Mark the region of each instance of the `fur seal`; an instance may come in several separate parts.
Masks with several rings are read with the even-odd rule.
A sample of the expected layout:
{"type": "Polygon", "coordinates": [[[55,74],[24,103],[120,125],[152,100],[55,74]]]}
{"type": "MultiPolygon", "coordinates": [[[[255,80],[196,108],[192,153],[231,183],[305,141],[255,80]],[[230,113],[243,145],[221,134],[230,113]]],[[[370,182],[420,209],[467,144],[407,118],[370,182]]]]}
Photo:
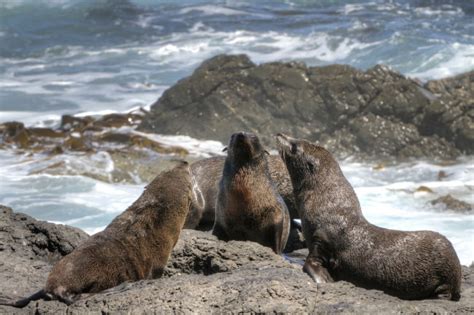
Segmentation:
{"type": "Polygon", "coordinates": [[[409,232],[386,229],[371,224],[363,217],[358,199],[352,187],[344,176],[337,162],[328,151],[307,141],[292,138],[278,133],[277,138],[280,155],[285,162],[293,183],[295,197],[302,222],[303,232],[309,248],[309,254],[303,268],[316,282],[327,282],[334,280],[345,280],[362,287],[381,290],[388,294],[404,299],[421,299],[447,295],[453,300],[460,300],[461,268],[460,263],[452,244],[443,236],[433,231],[419,231],[409,232]]]}
{"type": "MultiPolygon", "coordinates": [[[[186,219],[185,228],[189,229],[208,230],[212,230],[214,223],[216,202],[219,189],[219,185],[222,175],[226,157],[224,156],[219,156],[203,159],[195,162],[191,164],[194,192],[191,208],[186,219]]],[[[284,163],[278,155],[270,155],[267,157],[270,177],[275,184],[278,192],[283,199],[289,210],[291,219],[299,219],[293,195],[293,190],[288,172],[284,163]]]]}
{"type": "Polygon", "coordinates": [[[68,255],[62,258],[53,268],[48,277],[45,287],[29,297],[14,302],[0,303],[17,307],[25,307],[31,300],[46,299],[57,299],[67,304],[74,303],[83,293],[96,293],[115,286],[126,281],[134,281],[159,277],[162,273],[166,265],[171,252],[178,239],[191,203],[192,194],[190,169],[187,162],[183,162],[172,170],[159,174],[146,188],[142,195],[125,211],[111,222],[105,230],[92,236],[68,255]]]}
{"type": "Polygon", "coordinates": [[[217,197],[213,234],[223,240],[250,240],[272,248],[278,254],[282,252],[285,247],[288,238],[290,226],[290,216],[286,205],[270,177],[268,166],[267,154],[256,135],[249,133],[240,132],[232,135],[230,141],[217,197]]]}

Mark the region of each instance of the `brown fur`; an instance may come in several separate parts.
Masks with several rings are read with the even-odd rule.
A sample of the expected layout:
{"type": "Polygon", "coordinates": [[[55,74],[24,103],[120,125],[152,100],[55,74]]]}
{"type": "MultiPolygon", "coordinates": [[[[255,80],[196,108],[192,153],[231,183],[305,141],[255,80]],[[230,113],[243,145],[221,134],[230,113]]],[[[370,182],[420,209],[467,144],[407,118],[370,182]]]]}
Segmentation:
{"type": "MultiPolygon", "coordinates": [[[[207,230],[211,230],[213,226],[215,217],[215,208],[219,186],[225,162],[226,157],[211,157],[195,162],[190,165],[194,180],[195,194],[194,194],[191,208],[186,219],[185,228],[192,229],[207,230]]],[[[282,197],[289,210],[291,219],[299,218],[297,212],[292,190],[291,181],[285,165],[279,156],[267,156],[270,177],[275,184],[278,192],[282,197]]]]}
{"type": "Polygon", "coordinates": [[[280,134],[277,139],[281,155],[286,164],[293,183],[295,197],[302,221],[303,232],[310,250],[304,269],[316,282],[327,282],[333,280],[345,280],[365,288],[382,290],[387,293],[405,299],[422,299],[448,294],[452,300],[460,300],[461,270],[460,262],[449,240],[438,233],[430,231],[406,232],[381,228],[369,223],[362,214],[357,196],[349,183],[344,176],[337,162],[327,150],[303,140],[294,139],[280,134]]]}
{"type": "Polygon", "coordinates": [[[70,254],[61,259],[53,268],[49,275],[44,290],[29,298],[24,299],[10,305],[23,307],[31,300],[51,296],[69,304],[78,299],[82,293],[95,293],[115,286],[126,281],[134,281],[159,277],[162,273],[172,250],[178,239],[191,203],[191,179],[189,166],[185,162],[170,171],[160,174],[148,185],[143,193],[129,208],[110,223],[105,230],[92,236],[70,254]]]}
{"type": "Polygon", "coordinates": [[[272,248],[277,253],[281,253],[285,247],[288,237],[290,225],[290,217],[286,206],[270,177],[268,166],[267,153],[263,148],[259,140],[255,135],[243,132],[232,135],[228,149],[228,155],[226,159],[217,199],[213,234],[224,240],[250,240],[272,248]]]}

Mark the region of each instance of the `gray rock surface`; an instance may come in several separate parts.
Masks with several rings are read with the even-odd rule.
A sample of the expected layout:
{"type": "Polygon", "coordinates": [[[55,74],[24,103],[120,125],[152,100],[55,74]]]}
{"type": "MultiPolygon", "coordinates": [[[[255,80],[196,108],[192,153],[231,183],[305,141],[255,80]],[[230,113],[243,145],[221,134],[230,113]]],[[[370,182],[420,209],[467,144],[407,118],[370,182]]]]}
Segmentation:
{"type": "MultiPolygon", "coordinates": [[[[208,233],[191,230],[183,230],[171,257],[165,275],[160,279],[126,283],[99,294],[89,295],[69,306],[56,301],[36,301],[21,310],[0,305],[0,314],[103,314],[114,313],[141,314],[164,313],[207,313],[272,312],[330,314],[334,313],[351,314],[392,314],[465,313],[474,312],[474,266],[463,268],[464,275],[462,297],[460,302],[440,300],[404,301],[375,290],[366,290],[345,282],[316,285],[301,269],[300,263],[306,256],[307,250],[296,251],[287,259],[274,254],[272,250],[252,242],[221,242],[208,233]]],[[[23,289],[15,291],[15,295],[25,295],[41,288],[51,267],[44,259],[44,254],[34,255],[27,249],[18,251],[6,250],[0,251],[0,288],[3,296],[13,296],[15,286],[23,289]]],[[[15,218],[26,217],[20,214],[11,213],[11,209],[1,207],[10,214],[0,216],[1,227],[14,223],[11,230],[0,234],[4,247],[17,248],[22,242],[6,235],[14,233],[28,235],[23,246],[35,248],[35,243],[28,240],[31,231],[27,224],[18,223],[15,218]]],[[[73,248],[78,242],[85,239],[86,235],[72,228],[36,221],[28,217],[30,224],[44,226],[45,235],[62,235],[61,242],[69,242],[73,248]]]]}
{"type": "Polygon", "coordinates": [[[181,80],[169,89],[152,105],[151,112],[144,117],[139,129],[164,134],[180,134],[202,139],[216,139],[226,144],[231,133],[240,130],[250,131],[258,134],[265,144],[273,146],[272,135],[281,132],[319,142],[341,157],[352,155],[364,157],[428,157],[450,159],[462,153],[474,154],[474,71],[452,78],[424,83],[404,77],[384,66],[378,65],[364,72],[343,64],[320,67],[309,67],[301,63],[283,63],[279,62],[256,65],[245,55],[219,55],[206,61],[190,76],[181,80]]]}

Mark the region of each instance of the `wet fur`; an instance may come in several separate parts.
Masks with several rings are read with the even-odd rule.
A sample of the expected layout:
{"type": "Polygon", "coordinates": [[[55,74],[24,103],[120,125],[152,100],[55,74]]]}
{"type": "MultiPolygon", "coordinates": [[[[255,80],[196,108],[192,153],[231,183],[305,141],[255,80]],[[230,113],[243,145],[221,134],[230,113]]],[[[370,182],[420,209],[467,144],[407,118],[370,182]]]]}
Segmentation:
{"type": "Polygon", "coordinates": [[[20,307],[26,306],[29,301],[51,297],[69,304],[80,298],[81,294],[99,292],[127,281],[156,278],[161,275],[167,263],[170,254],[178,239],[190,206],[192,195],[190,170],[187,163],[183,163],[172,170],[158,175],[145,189],[144,193],[124,212],[112,221],[105,230],[92,236],[71,253],[60,260],[53,268],[48,277],[45,288],[29,297],[15,302],[3,303],[9,305],[20,307]]]}
{"type": "Polygon", "coordinates": [[[213,234],[224,240],[250,240],[272,248],[277,253],[281,253],[285,246],[289,235],[290,219],[287,207],[271,179],[268,167],[268,155],[255,135],[244,133],[237,133],[232,136],[230,143],[217,198],[213,234]]]}
{"type": "Polygon", "coordinates": [[[328,282],[333,280],[346,280],[364,288],[381,290],[389,294],[405,299],[424,299],[446,294],[453,300],[460,300],[461,268],[460,263],[452,245],[446,238],[438,233],[430,231],[407,232],[380,228],[368,222],[362,214],[357,196],[349,183],[344,176],[337,162],[327,150],[303,140],[294,139],[280,134],[277,138],[281,156],[285,162],[293,182],[295,197],[302,221],[303,232],[310,251],[304,267],[305,271],[318,282],[328,282]]]}
{"type": "MultiPolygon", "coordinates": [[[[211,157],[195,162],[191,164],[191,169],[197,190],[192,202],[192,206],[186,219],[185,228],[203,230],[212,230],[214,223],[216,202],[219,189],[219,183],[222,177],[226,157],[211,157]]],[[[293,194],[293,189],[290,178],[285,165],[279,156],[267,156],[268,164],[269,174],[279,193],[282,197],[289,210],[291,219],[299,218],[293,194]]]]}

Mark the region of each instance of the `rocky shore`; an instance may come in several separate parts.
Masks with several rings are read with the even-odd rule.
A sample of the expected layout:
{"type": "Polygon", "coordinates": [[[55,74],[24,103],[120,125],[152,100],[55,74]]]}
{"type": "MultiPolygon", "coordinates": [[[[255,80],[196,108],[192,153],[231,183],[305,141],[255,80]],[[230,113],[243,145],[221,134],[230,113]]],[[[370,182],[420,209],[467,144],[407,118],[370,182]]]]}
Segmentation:
{"type": "Polygon", "coordinates": [[[224,146],[233,132],[243,130],[256,133],[268,148],[274,147],[273,136],[279,132],[285,132],[295,137],[305,138],[325,146],[341,160],[346,158],[383,165],[411,159],[424,159],[450,163],[460,156],[474,154],[474,71],[468,72],[455,77],[423,83],[415,79],[408,78],[381,65],[362,71],[346,65],[331,65],[323,67],[309,67],[304,64],[278,62],[255,65],[246,55],[219,55],[202,63],[192,75],[179,81],[163,93],[148,111],[141,109],[129,113],[98,116],[81,116],[63,115],[61,121],[53,127],[29,127],[20,122],[8,122],[0,124],[0,149],[13,151],[35,162],[28,174],[81,175],[108,182],[146,183],[176,159],[196,160],[187,149],[176,145],[167,145],[156,139],[156,135],[185,135],[201,140],[219,140],[224,146]],[[108,174],[104,171],[111,162],[115,169],[108,174]],[[73,155],[75,159],[68,159],[68,155],[73,155]]]}
{"type": "Polygon", "coordinates": [[[165,134],[187,135],[201,139],[214,139],[226,143],[229,135],[237,130],[256,132],[266,144],[273,146],[272,135],[283,131],[295,137],[316,141],[336,153],[339,158],[354,156],[365,158],[430,158],[451,159],[461,154],[474,154],[474,71],[450,78],[422,83],[415,79],[408,78],[382,65],[362,71],[346,65],[332,65],[321,67],[309,67],[302,63],[290,62],[278,62],[256,65],[245,55],[219,55],[202,63],[191,76],[183,79],[167,90],[151,107],[151,112],[146,114],[140,125],[141,130],[165,134]]]}
{"type": "MultiPolygon", "coordinates": [[[[208,313],[271,312],[329,314],[335,313],[352,314],[402,314],[464,314],[474,312],[474,266],[463,267],[462,299],[458,302],[439,300],[404,301],[377,291],[358,288],[347,282],[316,285],[301,269],[301,262],[306,254],[305,249],[291,253],[286,258],[276,255],[269,249],[252,242],[221,242],[208,233],[184,229],[173,252],[164,276],[159,279],[127,283],[102,293],[88,296],[69,306],[56,301],[43,301],[31,302],[24,310],[0,305],[0,314],[50,314],[65,313],[69,314],[146,313],[208,313]]],[[[75,228],[38,221],[26,215],[14,212],[9,207],[0,206],[0,276],[1,298],[27,295],[41,288],[52,265],[89,236],[75,228]]]]}

